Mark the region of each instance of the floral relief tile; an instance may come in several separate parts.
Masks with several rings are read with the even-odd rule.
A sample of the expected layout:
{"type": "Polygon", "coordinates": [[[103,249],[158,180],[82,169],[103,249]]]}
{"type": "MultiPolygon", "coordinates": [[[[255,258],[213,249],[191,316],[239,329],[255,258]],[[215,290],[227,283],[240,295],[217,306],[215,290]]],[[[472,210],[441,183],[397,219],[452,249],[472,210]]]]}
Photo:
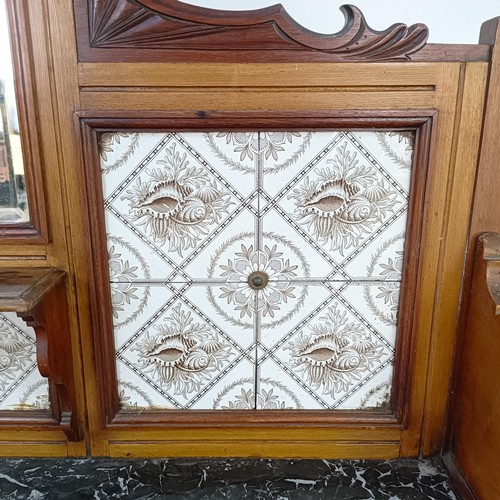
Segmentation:
{"type": "MultiPolygon", "coordinates": [[[[325,255],[329,255],[332,263],[332,273],[342,272],[342,261],[353,254],[361,251],[363,247],[375,239],[380,238],[386,227],[391,226],[407,209],[407,193],[384,167],[374,159],[359,141],[351,135],[344,134],[338,144],[327,153],[305,176],[288,186],[286,193],[281,193],[281,200],[272,200],[264,210],[265,212],[270,205],[288,221],[287,227],[294,227],[302,240],[301,251],[306,246],[320,247],[325,255]]],[[[262,225],[266,232],[267,224],[268,211],[263,217],[262,225]]]]}
{"type": "Polygon", "coordinates": [[[326,249],[322,245],[297,223],[296,219],[278,208],[269,211],[262,219],[262,243],[264,247],[279,249],[285,259],[289,261],[293,268],[291,278],[303,279],[308,278],[323,279],[331,273],[335,273],[339,268],[333,255],[326,249]]]}
{"type": "Polygon", "coordinates": [[[134,341],[135,337],[160,318],[176,299],[176,293],[161,283],[152,283],[148,284],[124,282],[110,283],[111,293],[115,348],[120,350],[134,341]]]}
{"type": "Polygon", "coordinates": [[[408,132],[361,131],[349,132],[267,132],[227,132],[118,135],[109,138],[102,158],[111,284],[120,397],[124,409],[176,408],[181,409],[337,409],[386,408],[390,394],[411,167],[413,136],[408,132]]]}
{"type": "Polygon", "coordinates": [[[223,321],[216,322],[206,312],[209,306],[206,302],[207,287],[179,283],[166,286],[151,286],[150,293],[154,302],[160,305],[165,294],[168,298],[142,325],[138,326],[138,322],[122,336],[128,340],[116,343],[118,379],[123,382],[137,383],[126,376],[125,366],[142,380],[143,390],[148,394],[155,406],[165,407],[166,402],[177,408],[199,407],[199,401],[205,393],[222,384],[228,374],[234,373],[230,376],[246,377],[253,376],[255,365],[255,351],[252,330],[247,331],[243,328],[237,329],[223,321]]]}
{"type": "Polygon", "coordinates": [[[342,262],[342,267],[343,273],[338,273],[333,279],[337,277],[341,280],[348,276],[350,280],[397,281],[401,281],[402,277],[404,254],[406,219],[407,213],[405,212],[391,224],[386,226],[380,236],[347,257],[342,262]]]}
{"type": "Polygon", "coordinates": [[[262,168],[260,185],[262,190],[263,206],[272,200],[281,199],[288,191],[291,185],[295,184],[297,180],[306,176],[314,167],[339,141],[344,133],[335,131],[323,132],[306,131],[304,132],[261,132],[262,168]]]}
{"type": "Polygon", "coordinates": [[[50,410],[50,405],[48,395],[48,382],[40,374],[37,367],[34,331],[13,313],[0,313],[0,410],[50,410]]]}
{"type": "Polygon", "coordinates": [[[186,255],[192,252],[212,234],[233,212],[237,213],[250,202],[242,195],[188,144],[179,138],[175,137],[162,147],[154,158],[141,164],[106,198],[105,205],[111,216],[106,219],[107,231],[118,235],[124,226],[146,238],[152,246],[160,251],[176,264],[181,265],[186,255]]]}
{"type": "MultiPolygon", "coordinates": [[[[228,267],[231,261],[234,265],[245,265],[241,260],[241,253],[249,252],[251,256],[246,264],[257,267],[260,254],[257,250],[260,244],[256,215],[245,209],[239,213],[220,224],[214,231],[210,238],[188,255],[184,261],[182,267],[183,271],[197,281],[205,280],[222,282],[246,279],[243,269],[239,274],[232,273],[228,267]]],[[[249,267],[248,273],[252,272],[249,267]]]]}
{"type": "MultiPolygon", "coordinates": [[[[276,365],[292,380],[289,384],[302,385],[318,403],[333,408],[347,408],[346,403],[353,409],[357,408],[354,402],[358,401],[354,394],[362,390],[365,385],[374,375],[393,363],[395,332],[395,327],[381,324],[372,318],[372,311],[361,308],[360,287],[341,284],[337,288],[331,287],[332,300],[325,306],[318,308],[265,352],[257,361],[261,377],[270,377],[276,365]],[[355,289],[355,294],[345,294],[348,288],[355,289]]],[[[370,288],[374,285],[365,285],[370,288]]]]}

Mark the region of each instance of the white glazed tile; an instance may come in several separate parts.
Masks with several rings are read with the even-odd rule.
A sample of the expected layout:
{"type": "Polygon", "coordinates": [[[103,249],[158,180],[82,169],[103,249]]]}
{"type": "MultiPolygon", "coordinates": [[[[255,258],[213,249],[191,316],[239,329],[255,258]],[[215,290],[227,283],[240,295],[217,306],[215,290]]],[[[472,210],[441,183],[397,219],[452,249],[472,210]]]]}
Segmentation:
{"type": "Polygon", "coordinates": [[[295,183],[297,178],[303,177],[325,153],[339,141],[339,133],[334,131],[324,132],[302,131],[304,132],[261,132],[262,168],[262,179],[261,186],[267,199],[281,198],[291,185],[295,183]]]}
{"type": "Polygon", "coordinates": [[[390,224],[382,228],[378,236],[362,247],[358,251],[351,254],[341,263],[344,274],[338,274],[337,277],[344,280],[346,275],[352,280],[370,280],[379,281],[383,280],[396,281],[400,281],[402,276],[406,226],[406,211],[390,224]]]}
{"type": "Polygon", "coordinates": [[[175,293],[161,283],[149,283],[151,284],[121,282],[121,283],[110,283],[111,292],[115,348],[119,350],[125,349],[140,333],[161,317],[165,311],[176,299],[175,293]]]}
{"type": "Polygon", "coordinates": [[[362,322],[369,330],[378,335],[380,340],[386,343],[394,348],[396,342],[397,316],[399,308],[400,282],[393,282],[382,281],[380,282],[355,282],[343,284],[336,283],[335,285],[342,290],[340,294],[344,306],[348,308],[352,314],[360,318],[362,322]]]}
{"type": "Polygon", "coordinates": [[[175,133],[176,139],[189,145],[187,149],[191,149],[191,155],[208,165],[212,175],[218,179],[235,198],[246,199],[256,190],[257,186],[257,132],[241,132],[237,133],[215,132],[204,133],[192,132],[175,133]]]}
{"type": "Polygon", "coordinates": [[[218,226],[210,237],[205,240],[204,244],[187,256],[181,268],[192,277],[194,281],[213,280],[221,282],[246,280],[248,273],[252,272],[252,266],[256,266],[260,257],[257,247],[258,243],[256,227],[256,218],[249,210],[245,209],[218,226]],[[235,265],[239,265],[238,269],[231,271],[231,263],[235,265]],[[245,258],[248,266],[241,267],[245,258]]]}
{"type": "Polygon", "coordinates": [[[235,362],[233,367],[217,380],[213,380],[210,386],[206,386],[203,391],[196,395],[190,402],[189,408],[194,410],[201,409],[226,410],[236,409],[239,410],[253,410],[255,406],[255,359],[241,358],[235,362]]]}
{"type": "MultiPolygon", "coordinates": [[[[333,299],[328,306],[320,309],[286,337],[270,349],[272,358],[279,361],[281,367],[290,373],[290,377],[303,382],[313,397],[319,398],[332,409],[339,407],[361,389],[372,377],[372,373],[377,373],[392,362],[393,352],[393,343],[386,338],[395,332],[395,328],[386,327],[381,333],[373,325],[373,320],[364,316],[365,311],[358,309],[352,298],[345,299],[344,283],[336,291],[332,289],[333,299]]],[[[267,375],[261,368],[261,376],[267,375]]]]}
{"type": "Polygon", "coordinates": [[[282,254],[280,258],[283,263],[289,262],[291,279],[313,278],[322,279],[336,269],[336,264],[329,252],[316,242],[315,238],[310,236],[289,214],[281,212],[279,207],[268,212],[262,217],[262,248],[274,249],[282,254]]]}
{"type": "Polygon", "coordinates": [[[387,363],[380,371],[374,372],[371,375],[359,389],[341,402],[336,408],[340,410],[353,410],[361,409],[365,410],[369,409],[390,410],[390,406],[392,387],[393,363],[387,363]]]}
{"type": "MultiPolygon", "coordinates": [[[[130,338],[117,349],[117,366],[119,380],[126,381],[120,367],[124,364],[150,387],[149,394],[157,394],[160,402],[164,399],[177,408],[199,407],[198,401],[206,391],[223,382],[224,377],[239,365],[241,360],[247,360],[251,370],[244,375],[249,376],[253,374],[255,355],[252,336],[245,331],[239,331],[233,327],[229,330],[223,330],[221,326],[213,322],[206,313],[202,302],[207,290],[203,286],[195,287],[179,284],[173,284],[166,287],[173,296],[151,317],[134,332],[130,338]]],[[[151,287],[153,297],[159,304],[164,293],[163,287],[151,287]]],[[[153,405],[159,406],[158,400],[153,399],[153,405]]],[[[243,376],[240,369],[238,376],[243,376]]]]}
{"type": "Polygon", "coordinates": [[[33,329],[29,327],[14,313],[0,313],[0,320],[0,410],[19,410],[48,409],[49,405],[47,395],[48,382],[39,373],[36,362],[35,338],[33,329]]]}
{"type": "Polygon", "coordinates": [[[214,166],[207,163],[201,155],[194,155],[194,149],[183,138],[177,136],[171,140],[148,162],[144,162],[133,171],[106,200],[105,205],[111,216],[106,218],[106,230],[112,234],[118,234],[124,225],[148,239],[151,244],[175,263],[181,266],[186,256],[203,243],[217,227],[252,200],[248,200],[220,175],[214,166]]]}
{"type": "Polygon", "coordinates": [[[274,209],[284,212],[286,218],[290,220],[289,227],[295,225],[296,231],[303,240],[303,244],[321,248],[332,260],[332,273],[337,272],[335,264],[359,252],[396,220],[407,210],[407,194],[381,166],[375,159],[366,154],[360,142],[346,133],[334,148],[329,151],[304,178],[298,180],[279,201],[279,207],[274,209]]]}
{"type": "Polygon", "coordinates": [[[328,409],[328,404],[320,397],[309,389],[308,385],[303,381],[301,377],[289,370],[287,368],[281,359],[272,356],[267,358],[260,349],[259,354],[264,361],[258,365],[257,372],[257,409],[263,410],[284,409],[328,409]]]}
{"type": "Polygon", "coordinates": [[[117,188],[138,168],[145,163],[151,162],[172,139],[172,133],[147,133],[130,131],[132,132],[112,132],[100,134],[100,159],[103,189],[103,194],[105,199],[112,195],[117,188]]]}
{"type": "Polygon", "coordinates": [[[275,349],[284,343],[307,323],[310,317],[314,316],[318,311],[322,311],[333,300],[333,296],[328,287],[320,283],[308,282],[293,282],[288,283],[286,288],[282,287],[283,283],[277,283],[275,292],[271,284],[271,289],[265,296],[274,308],[272,317],[261,305],[260,329],[258,335],[258,339],[263,349],[275,349]],[[286,303],[279,295],[288,295],[286,303]],[[279,297],[280,301],[272,300],[279,297]]]}
{"type": "Polygon", "coordinates": [[[409,192],[411,171],[412,169],[414,132],[406,131],[353,131],[348,134],[353,137],[361,143],[369,155],[373,157],[407,193],[409,192]]]}
{"type": "MultiPolygon", "coordinates": [[[[179,267],[166,256],[161,250],[154,246],[149,244],[147,240],[139,233],[131,230],[127,226],[122,226],[115,234],[107,233],[107,240],[110,280],[113,282],[146,282],[150,280],[162,280],[172,276],[175,271],[183,271],[179,267]]],[[[106,210],[105,219],[114,217],[106,210]]],[[[183,273],[184,281],[190,278],[183,273]]]]}

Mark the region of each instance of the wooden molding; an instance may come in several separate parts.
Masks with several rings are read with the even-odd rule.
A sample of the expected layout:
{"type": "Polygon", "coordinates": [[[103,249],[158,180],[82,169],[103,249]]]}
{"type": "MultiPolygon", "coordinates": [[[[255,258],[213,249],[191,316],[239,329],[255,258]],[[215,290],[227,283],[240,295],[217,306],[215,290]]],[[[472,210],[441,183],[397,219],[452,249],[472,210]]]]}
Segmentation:
{"type": "Polygon", "coordinates": [[[14,312],[26,322],[28,326],[34,328],[36,339],[37,366],[42,376],[48,378],[51,385],[55,390],[56,398],[52,398],[52,408],[54,417],[70,441],[80,441],[81,433],[77,418],[76,405],[76,396],[73,370],[66,285],[66,272],[53,268],[3,268],[0,272],[0,310],[14,312]]]}
{"type": "Polygon", "coordinates": [[[434,110],[410,111],[364,111],[354,110],[341,112],[280,112],[269,113],[249,112],[134,112],[106,113],[78,112],[77,117],[81,126],[84,156],[82,177],[85,181],[87,198],[86,202],[88,234],[91,309],[93,317],[94,355],[97,362],[99,405],[101,409],[100,420],[104,428],[129,426],[166,425],[187,426],[212,424],[245,426],[332,425],[344,424],[358,426],[363,425],[379,427],[390,426],[404,428],[409,405],[414,364],[413,316],[419,261],[419,243],[421,236],[427,174],[427,158],[434,110]],[[416,131],[415,155],[418,163],[413,170],[412,187],[410,203],[411,211],[408,222],[404,268],[398,327],[392,407],[385,411],[312,411],[266,412],[257,416],[253,412],[187,411],[152,411],[136,413],[119,409],[113,335],[113,325],[101,175],[98,148],[98,136],[100,132],[135,130],[149,131],[156,130],[186,131],[239,130],[243,122],[246,130],[286,130],[391,129],[412,129],[416,131]]]}
{"type": "Polygon", "coordinates": [[[26,223],[0,224],[0,240],[2,244],[10,243],[18,245],[24,243],[36,243],[43,244],[48,242],[48,226],[44,194],[45,192],[38,125],[36,99],[36,83],[33,77],[32,62],[31,37],[27,4],[10,0],[6,1],[12,53],[17,107],[18,111],[26,186],[28,200],[30,221],[26,223]]]}
{"type": "Polygon", "coordinates": [[[324,51],[337,56],[337,60],[409,60],[411,54],[421,49],[425,44],[428,37],[428,28],[422,24],[416,24],[409,27],[403,24],[396,24],[384,31],[379,32],[370,28],[360,10],[352,5],[344,5],[340,7],[345,17],[345,27],[338,33],[327,36],[316,34],[303,28],[294,21],[281,4],[260,10],[237,12],[228,12],[192,6],[176,0],[89,0],[90,43],[92,47],[110,48],[114,47],[153,48],[195,48],[230,49],[246,49],[251,48],[281,50],[305,49],[324,51]]]}
{"type": "Polygon", "coordinates": [[[399,22],[382,31],[377,31],[369,27],[361,11],[351,4],[340,7],[345,17],[344,28],[337,33],[326,35],[313,32],[296,23],[280,4],[252,11],[225,11],[198,7],[175,0],[73,0],[79,58],[80,62],[201,62],[209,60],[219,62],[347,62],[474,60],[488,60],[490,47],[486,45],[459,45],[427,44],[428,28],[420,23],[409,26],[399,22]]]}

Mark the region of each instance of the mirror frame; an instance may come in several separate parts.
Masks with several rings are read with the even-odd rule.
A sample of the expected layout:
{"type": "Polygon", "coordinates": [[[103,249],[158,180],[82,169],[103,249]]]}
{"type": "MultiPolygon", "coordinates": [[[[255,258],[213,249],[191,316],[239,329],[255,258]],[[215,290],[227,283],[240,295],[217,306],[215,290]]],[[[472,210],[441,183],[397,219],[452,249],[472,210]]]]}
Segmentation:
{"type": "Polygon", "coordinates": [[[47,218],[44,195],[45,189],[42,168],[41,148],[39,139],[38,122],[38,116],[35,98],[35,82],[33,76],[32,62],[30,57],[32,42],[26,3],[12,0],[6,0],[7,22],[9,30],[10,46],[12,59],[15,91],[24,167],[26,189],[30,221],[25,222],[0,224],[0,244],[16,243],[14,244],[29,243],[43,244],[48,242],[48,235],[47,218]]]}

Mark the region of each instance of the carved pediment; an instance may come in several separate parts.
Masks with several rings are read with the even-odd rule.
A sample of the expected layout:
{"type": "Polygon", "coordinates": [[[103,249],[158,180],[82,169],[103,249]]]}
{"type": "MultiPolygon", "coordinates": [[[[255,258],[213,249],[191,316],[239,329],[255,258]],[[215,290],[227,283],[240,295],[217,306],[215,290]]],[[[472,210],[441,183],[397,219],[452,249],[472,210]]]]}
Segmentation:
{"type": "Polygon", "coordinates": [[[233,53],[253,51],[272,51],[278,55],[317,52],[329,55],[329,61],[357,61],[410,60],[412,55],[424,47],[428,37],[428,28],[422,24],[416,24],[409,27],[403,24],[395,24],[384,31],[376,31],[370,28],[360,10],[352,5],[345,5],[340,8],[345,17],[345,24],[342,30],[332,35],[325,35],[312,32],[297,24],[281,5],[250,11],[221,11],[194,6],[175,0],[75,0],[77,8],[82,6],[82,1],[87,1],[86,13],[88,17],[89,45],[90,49],[128,49],[132,51],[171,50],[197,52],[206,54],[210,51],[229,51],[233,53]]]}

